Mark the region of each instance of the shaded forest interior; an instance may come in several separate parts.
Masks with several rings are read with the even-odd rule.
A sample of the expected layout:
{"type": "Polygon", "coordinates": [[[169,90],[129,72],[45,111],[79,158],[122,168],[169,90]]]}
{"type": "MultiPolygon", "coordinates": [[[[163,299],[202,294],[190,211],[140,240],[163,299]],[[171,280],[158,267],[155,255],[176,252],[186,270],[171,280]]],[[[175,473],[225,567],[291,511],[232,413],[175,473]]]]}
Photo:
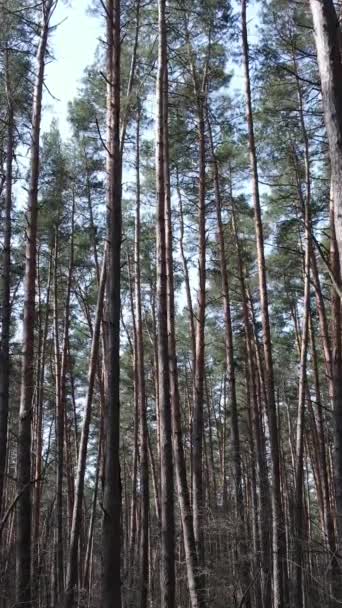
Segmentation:
{"type": "Polygon", "coordinates": [[[93,64],[86,68],[76,96],[68,105],[68,136],[62,135],[55,119],[47,131],[41,126],[52,93],[46,83],[47,66],[54,58],[55,19],[63,0],[0,0],[0,608],[337,608],[342,605],[342,139],[342,3],[331,0],[155,0],[92,0],[90,18],[99,21],[101,34],[93,64]]]}

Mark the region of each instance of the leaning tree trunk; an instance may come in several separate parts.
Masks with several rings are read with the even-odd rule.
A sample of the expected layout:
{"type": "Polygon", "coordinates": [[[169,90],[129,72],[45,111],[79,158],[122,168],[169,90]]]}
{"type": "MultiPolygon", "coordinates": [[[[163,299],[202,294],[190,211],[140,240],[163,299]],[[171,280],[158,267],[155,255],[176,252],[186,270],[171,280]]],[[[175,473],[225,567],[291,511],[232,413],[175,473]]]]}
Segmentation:
{"type": "Polygon", "coordinates": [[[156,182],[157,204],[157,224],[156,228],[157,246],[157,319],[158,333],[157,337],[158,359],[158,394],[160,425],[160,482],[161,504],[161,552],[160,575],[161,603],[162,608],[174,608],[175,602],[175,558],[174,535],[174,499],[172,449],[172,435],[170,401],[168,332],[167,319],[167,275],[166,252],[166,227],[165,223],[166,209],[165,160],[165,141],[167,126],[167,115],[165,104],[167,97],[167,35],[165,13],[166,0],[158,0],[158,24],[159,38],[157,84],[157,122],[156,145],[156,182]]]}
{"type": "Polygon", "coordinates": [[[120,0],[107,0],[106,8],[107,28],[107,114],[108,142],[107,171],[108,243],[106,305],[107,309],[107,350],[106,373],[107,380],[106,403],[105,471],[103,505],[103,533],[102,538],[103,560],[103,575],[102,604],[103,608],[121,607],[121,591],[120,568],[121,546],[121,490],[119,454],[120,438],[120,319],[121,298],[120,296],[122,221],[121,199],[122,195],[122,166],[120,150],[120,36],[120,0]]]}
{"type": "Polygon", "coordinates": [[[49,30],[49,23],[57,0],[45,0],[42,5],[43,13],[41,27],[41,34],[37,54],[37,72],[34,90],[34,97],[32,115],[32,121],[29,196],[28,197],[27,224],[24,287],[24,313],[22,333],[22,355],[21,388],[18,431],[17,458],[17,490],[20,495],[16,509],[17,518],[16,567],[16,603],[22,608],[31,608],[31,514],[32,510],[31,497],[31,427],[34,378],[34,341],[36,274],[36,247],[38,202],[39,157],[40,130],[43,86],[46,54],[49,30]]]}

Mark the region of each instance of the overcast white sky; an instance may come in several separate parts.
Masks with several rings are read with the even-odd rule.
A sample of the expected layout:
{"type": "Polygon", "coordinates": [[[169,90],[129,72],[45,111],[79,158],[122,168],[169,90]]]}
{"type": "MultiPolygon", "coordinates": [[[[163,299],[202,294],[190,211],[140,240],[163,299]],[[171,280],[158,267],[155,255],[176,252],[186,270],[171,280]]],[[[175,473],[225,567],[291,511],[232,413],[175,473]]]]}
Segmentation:
{"type": "Polygon", "coordinates": [[[93,62],[95,50],[99,39],[103,35],[104,25],[101,19],[87,14],[88,0],[72,0],[69,6],[60,1],[54,14],[52,24],[60,24],[52,36],[50,45],[54,53],[55,60],[46,66],[46,85],[57,100],[51,98],[47,91],[44,92],[44,105],[46,109],[42,115],[42,127],[44,131],[49,129],[52,118],[57,117],[62,136],[67,138],[69,129],[67,123],[67,103],[75,97],[85,67],[93,62]]]}

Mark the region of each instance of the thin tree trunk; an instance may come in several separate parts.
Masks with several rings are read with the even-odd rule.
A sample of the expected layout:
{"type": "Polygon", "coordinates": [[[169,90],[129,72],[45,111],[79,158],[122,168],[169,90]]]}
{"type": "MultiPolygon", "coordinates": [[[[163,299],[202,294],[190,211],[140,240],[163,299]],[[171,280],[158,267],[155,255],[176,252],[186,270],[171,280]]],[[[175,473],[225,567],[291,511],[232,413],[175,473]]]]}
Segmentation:
{"type": "MultiPolygon", "coordinates": [[[[195,367],[193,379],[193,408],[192,431],[192,491],[194,530],[199,567],[204,569],[205,554],[204,549],[204,509],[203,486],[203,427],[204,393],[205,340],[206,283],[206,154],[204,100],[207,93],[206,88],[206,67],[201,87],[199,81],[186,24],[186,37],[197,109],[197,124],[199,155],[198,215],[199,242],[198,259],[198,270],[199,284],[196,315],[197,319],[195,334],[195,367]]],[[[204,586],[204,578],[201,584],[204,586]]]]}
{"type": "Polygon", "coordinates": [[[34,344],[36,261],[37,218],[38,210],[39,152],[42,98],[46,54],[50,20],[57,0],[44,0],[42,6],[42,19],[40,33],[40,39],[37,52],[37,71],[34,89],[34,97],[32,115],[32,136],[30,167],[30,179],[27,216],[26,255],[24,285],[24,315],[22,333],[22,357],[21,386],[17,454],[17,492],[22,494],[16,506],[17,519],[16,554],[16,604],[22,608],[31,608],[31,515],[32,511],[31,494],[31,431],[32,405],[34,378],[34,344]]]}
{"type": "Polygon", "coordinates": [[[132,52],[129,76],[126,94],[127,99],[126,106],[126,110],[123,114],[121,125],[120,140],[120,152],[122,157],[125,144],[127,128],[129,122],[130,114],[133,105],[130,99],[135,81],[137,63],[139,39],[140,27],[140,18],[141,0],[135,0],[135,33],[132,52]]]}
{"type": "Polygon", "coordinates": [[[89,523],[87,543],[84,564],[83,588],[87,589],[88,595],[90,592],[89,577],[91,564],[92,550],[94,534],[95,523],[98,492],[100,474],[103,443],[103,417],[100,424],[99,438],[98,443],[99,441],[97,457],[95,478],[93,495],[92,500],[91,514],[89,523]]]}
{"type": "Polygon", "coordinates": [[[7,444],[9,397],[10,355],[9,351],[10,341],[11,309],[10,295],[11,289],[11,246],[12,224],[11,218],[12,208],[12,182],[14,143],[14,113],[9,80],[8,50],[6,50],[6,81],[7,111],[7,138],[6,161],[5,204],[4,237],[2,267],[1,276],[2,274],[1,329],[0,354],[0,518],[3,510],[3,502],[7,456],[7,444]]]}
{"type": "Polygon", "coordinates": [[[40,582],[39,578],[40,548],[40,541],[39,537],[41,512],[42,486],[41,478],[42,474],[43,427],[44,414],[43,416],[45,375],[46,363],[46,351],[50,311],[50,296],[53,266],[51,255],[50,257],[48,275],[48,281],[46,294],[44,326],[42,331],[40,361],[37,396],[36,419],[37,417],[36,430],[36,451],[35,474],[36,483],[34,489],[33,535],[33,548],[35,555],[33,566],[35,579],[36,591],[39,595],[39,590],[40,582]]]}
{"type": "Polygon", "coordinates": [[[310,226],[310,179],[308,161],[308,157],[306,156],[307,189],[305,205],[305,242],[304,281],[304,312],[300,351],[299,378],[296,444],[295,487],[295,569],[296,574],[295,593],[296,606],[302,608],[304,596],[303,577],[304,563],[303,554],[304,532],[303,489],[304,471],[304,418],[305,404],[308,342],[309,338],[310,294],[310,245],[311,241],[310,226]]]}
{"type": "MultiPolygon", "coordinates": [[[[334,428],[334,473],[336,505],[336,528],[337,546],[339,551],[341,550],[342,534],[342,379],[342,352],[341,333],[342,329],[341,308],[341,300],[333,287],[331,304],[332,312],[332,361],[333,383],[334,428]]],[[[330,254],[330,264],[335,277],[339,285],[341,284],[341,269],[339,260],[335,230],[334,207],[335,202],[333,198],[331,201],[331,231],[330,254]]],[[[340,571],[336,579],[335,592],[339,600],[342,596],[342,586],[340,580],[340,571]]]]}
{"type": "Polygon", "coordinates": [[[140,592],[139,604],[140,608],[146,608],[147,604],[149,582],[148,575],[149,571],[148,562],[148,548],[149,508],[149,477],[148,458],[147,429],[145,378],[144,351],[142,316],[141,289],[141,268],[140,259],[141,255],[140,246],[141,223],[140,214],[141,197],[140,180],[140,132],[141,110],[139,106],[138,110],[136,136],[136,208],[135,231],[135,309],[137,364],[137,382],[139,423],[140,489],[142,498],[140,524],[141,529],[139,553],[139,594],[140,592]]]}
{"type": "Polygon", "coordinates": [[[63,539],[63,489],[64,467],[64,413],[62,409],[61,394],[61,365],[59,335],[59,317],[58,270],[58,257],[59,247],[58,226],[56,229],[54,255],[54,297],[53,301],[54,331],[54,347],[55,369],[55,428],[57,452],[56,483],[56,512],[55,535],[55,553],[56,563],[55,567],[56,577],[56,600],[63,591],[64,585],[64,562],[63,539]]]}
{"type": "MultiPolygon", "coordinates": [[[[69,356],[69,337],[71,292],[74,267],[74,228],[75,206],[75,194],[73,191],[72,196],[71,225],[70,248],[70,254],[64,312],[64,331],[60,370],[60,407],[59,416],[60,420],[59,437],[61,444],[59,447],[58,468],[60,469],[58,480],[62,488],[62,484],[64,465],[64,441],[66,445],[66,470],[68,485],[69,516],[72,514],[73,495],[74,485],[71,463],[71,452],[70,431],[68,423],[68,417],[66,409],[67,401],[66,389],[67,387],[67,376],[69,356]]],[[[59,593],[63,593],[64,589],[64,577],[63,580],[63,587],[59,589],[59,593]]],[[[62,553],[63,561],[63,570],[64,568],[64,556],[62,553]]]]}

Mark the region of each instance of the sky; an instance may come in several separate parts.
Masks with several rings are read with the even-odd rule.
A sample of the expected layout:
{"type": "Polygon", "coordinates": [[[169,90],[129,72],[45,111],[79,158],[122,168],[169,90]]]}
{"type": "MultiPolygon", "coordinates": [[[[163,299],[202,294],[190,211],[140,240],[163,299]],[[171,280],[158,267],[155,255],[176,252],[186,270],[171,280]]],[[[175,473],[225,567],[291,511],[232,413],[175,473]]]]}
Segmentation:
{"type": "Polygon", "coordinates": [[[50,46],[55,59],[46,65],[46,88],[44,94],[44,111],[42,115],[42,130],[47,131],[53,118],[57,118],[62,137],[68,137],[69,131],[67,120],[67,105],[76,95],[85,67],[93,62],[95,50],[99,40],[104,31],[102,19],[87,14],[88,0],[72,0],[68,5],[60,0],[53,16],[52,25],[60,24],[50,38],[50,46]]]}
{"type": "MultiPolygon", "coordinates": [[[[44,97],[44,111],[42,115],[42,131],[48,131],[53,118],[57,118],[62,137],[67,138],[70,130],[68,126],[67,117],[68,102],[75,98],[85,68],[94,61],[95,51],[99,41],[105,32],[103,18],[88,14],[89,0],[59,0],[57,7],[53,16],[52,25],[58,25],[50,39],[50,47],[55,58],[46,65],[46,87],[44,97]]],[[[248,16],[250,37],[253,41],[257,10],[253,2],[249,7],[248,16]]],[[[242,74],[235,68],[232,89],[241,89],[242,74]]]]}

